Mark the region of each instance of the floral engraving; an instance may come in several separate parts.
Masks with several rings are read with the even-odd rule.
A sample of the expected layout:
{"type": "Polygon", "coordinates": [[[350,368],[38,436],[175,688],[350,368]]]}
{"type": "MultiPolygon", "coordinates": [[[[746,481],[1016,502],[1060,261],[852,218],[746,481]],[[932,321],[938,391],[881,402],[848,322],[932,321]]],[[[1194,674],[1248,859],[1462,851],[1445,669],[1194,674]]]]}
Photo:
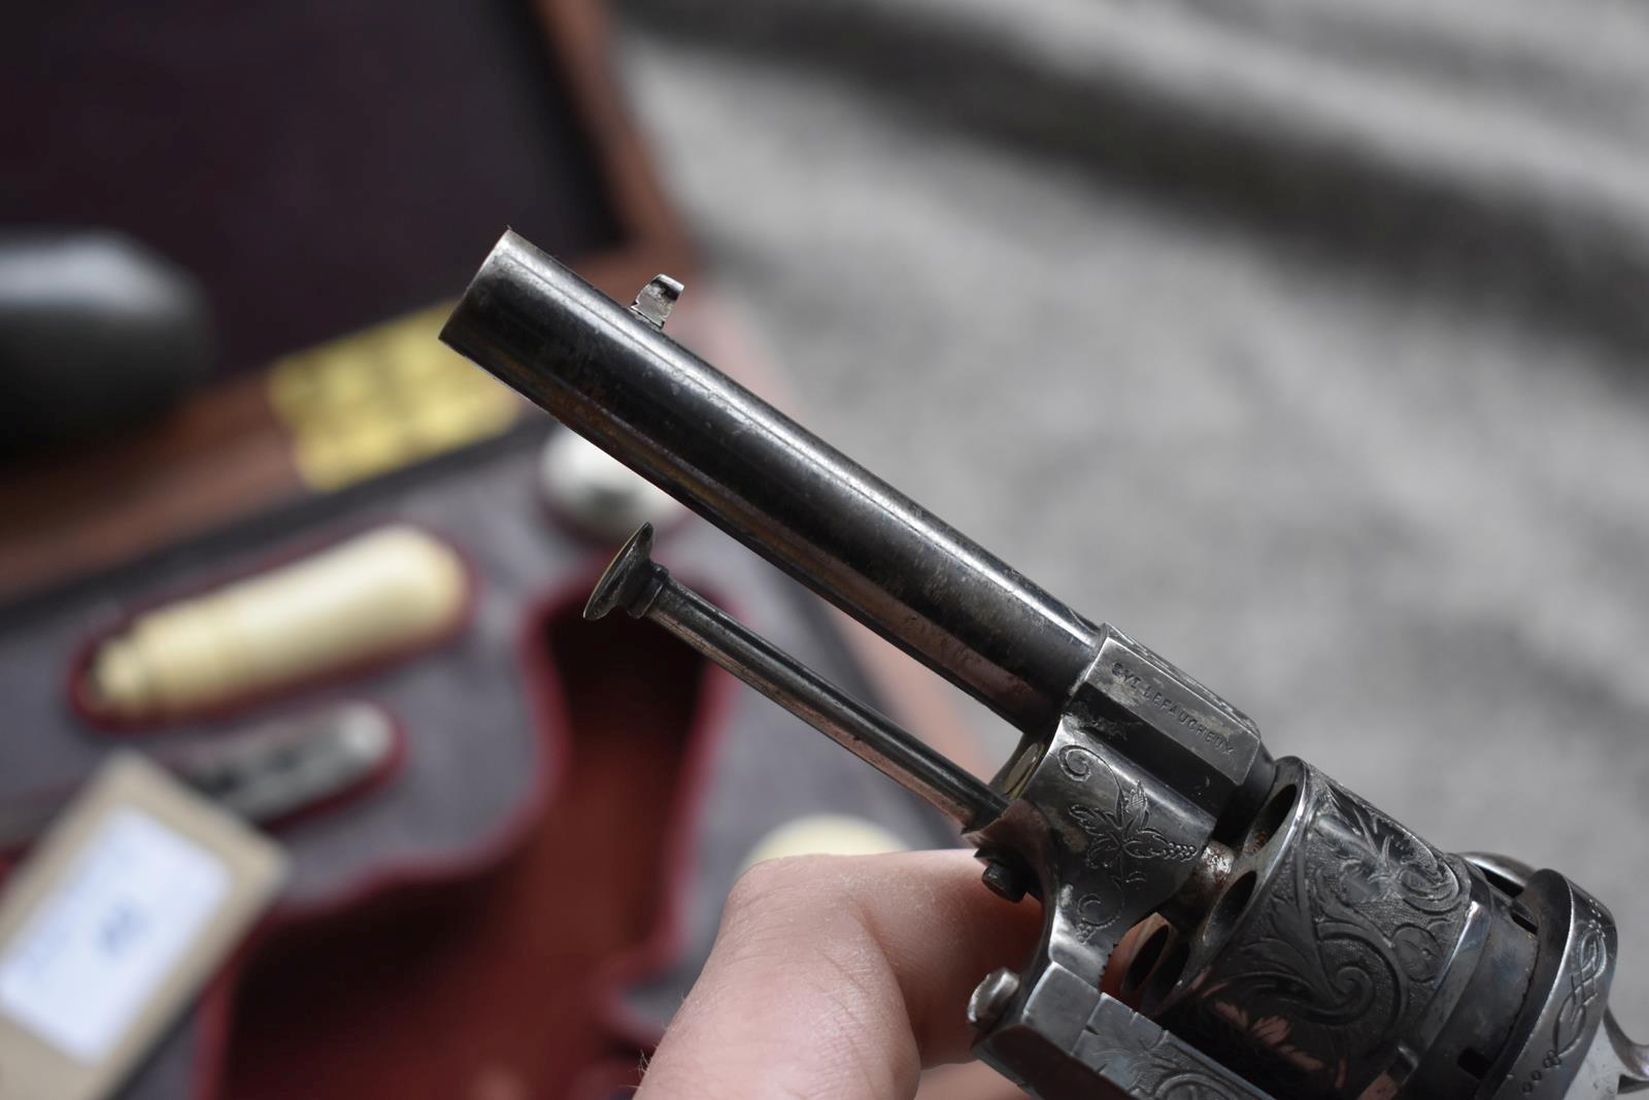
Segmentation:
{"type": "Polygon", "coordinates": [[[1076,803],[1066,811],[1086,837],[1085,866],[1102,873],[1104,890],[1082,894],[1073,906],[1078,935],[1086,942],[1119,919],[1125,909],[1124,900],[1129,891],[1144,887],[1168,865],[1181,865],[1194,859],[1198,850],[1194,845],[1173,839],[1151,824],[1150,796],[1142,782],[1124,780],[1102,757],[1086,748],[1071,745],[1062,751],[1059,762],[1066,773],[1097,793],[1095,779],[1103,774],[1113,791],[1112,807],[1076,803]]]}
{"type": "Polygon", "coordinates": [[[1182,863],[1194,857],[1197,851],[1191,845],[1174,841],[1149,825],[1150,813],[1149,798],[1140,782],[1121,788],[1115,807],[1109,811],[1096,807],[1073,805],[1069,812],[1088,836],[1090,841],[1085,860],[1089,867],[1107,872],[1113,880],[1124,886],[1140,885],[1147,880],[1146,868],[1162,861],[1182,863]]]}

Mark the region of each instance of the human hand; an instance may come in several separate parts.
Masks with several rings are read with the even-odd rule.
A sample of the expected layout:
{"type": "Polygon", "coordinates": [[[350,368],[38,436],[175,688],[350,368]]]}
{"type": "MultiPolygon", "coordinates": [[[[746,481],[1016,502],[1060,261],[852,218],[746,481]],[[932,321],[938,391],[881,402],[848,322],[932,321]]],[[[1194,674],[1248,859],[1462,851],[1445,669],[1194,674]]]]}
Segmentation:
{"type": "MultiPolygon", "coordinates": [[[[1023,965],[1041,929],[1040,910],[1033,901],[1010,905],[979,885],[980,865],[965,851],[946,851],[858,857],[809,856],[759,863],[740,879],[728,901],[712,954],[648,1068],[637,1100],[737,1100],[744,1097],[805,1097],[811,1100],[901,1100],[915,1096],[923,1067],[965,1060],[972,1037],[964,1009],[973,987],[992,968],[1023,965]]],[[[1020,1095],[998,1078],[995,1093],[1020,1095]]]]}

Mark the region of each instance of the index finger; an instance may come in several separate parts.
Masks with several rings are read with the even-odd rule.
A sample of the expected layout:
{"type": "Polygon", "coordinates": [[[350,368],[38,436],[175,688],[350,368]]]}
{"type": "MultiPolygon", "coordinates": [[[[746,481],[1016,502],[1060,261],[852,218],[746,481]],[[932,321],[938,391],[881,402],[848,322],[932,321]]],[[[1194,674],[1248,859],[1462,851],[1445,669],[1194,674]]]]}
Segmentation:
{"type": "Polygon", "coordinates": [[[853,857],[809,856],[758,864],[739,881],[727,905],[714,949],[697,984],[674,1020],[644,1078],[640,1100],[797,1096],[835,1100],[880,1100],[913,1096],[922,1067],[966,1058],[971,1036],[964,1009],[973,986],[994,967],[1022,965],[1034,945],[1041,923],[1036,903],[1008,904],[980,885],[980,865],[964,851],[853,857]]]}

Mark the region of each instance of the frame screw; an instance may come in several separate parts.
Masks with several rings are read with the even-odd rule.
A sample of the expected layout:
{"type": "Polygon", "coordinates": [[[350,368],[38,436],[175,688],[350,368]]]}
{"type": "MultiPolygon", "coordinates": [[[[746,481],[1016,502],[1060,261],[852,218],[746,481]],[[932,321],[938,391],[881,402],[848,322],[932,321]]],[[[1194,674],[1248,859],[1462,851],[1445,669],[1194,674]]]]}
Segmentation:
{"type": "Polygon", "coordinates": [[[1024,898],[1026,891],[1017,874],[1005,863],[1000,860],[987,858],[985,868],[982,874],[982,881],[991,892],[1012,903],[1016,903],[1024,898]]]}

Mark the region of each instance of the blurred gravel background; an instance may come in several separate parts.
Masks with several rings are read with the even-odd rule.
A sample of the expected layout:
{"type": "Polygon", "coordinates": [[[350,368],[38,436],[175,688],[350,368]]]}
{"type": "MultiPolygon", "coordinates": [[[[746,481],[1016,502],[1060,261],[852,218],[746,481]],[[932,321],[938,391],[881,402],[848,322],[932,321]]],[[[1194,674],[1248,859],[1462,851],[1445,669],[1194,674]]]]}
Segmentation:
{"type": "MultiPolygon", "coordinates": [[[[1634,3],[1197,0],[625,0],[624,57],[636,104],[716,280],[790,376],[810,426],[1092,617],[1118,623],[1255,716],[1275,753],[1303,755],[1447,849],[1496,849],[1566,870],[1612,907],[1623,929],[1616,1007],[1629,1031],[1649,1033],[1649,802],[1649,378],[1649,9],[1634,3]]],[[[972,711],[982,731],[1008,744],[985,712],[972,711]]]]}

